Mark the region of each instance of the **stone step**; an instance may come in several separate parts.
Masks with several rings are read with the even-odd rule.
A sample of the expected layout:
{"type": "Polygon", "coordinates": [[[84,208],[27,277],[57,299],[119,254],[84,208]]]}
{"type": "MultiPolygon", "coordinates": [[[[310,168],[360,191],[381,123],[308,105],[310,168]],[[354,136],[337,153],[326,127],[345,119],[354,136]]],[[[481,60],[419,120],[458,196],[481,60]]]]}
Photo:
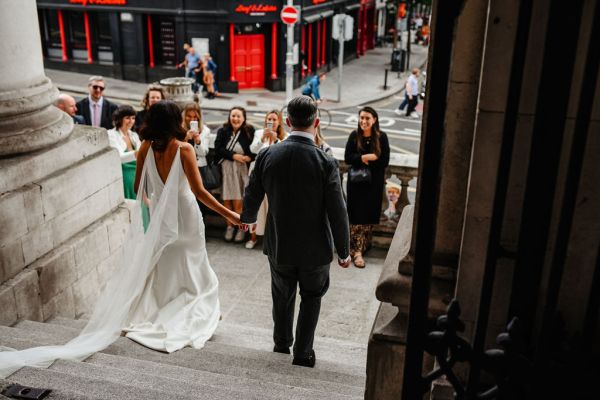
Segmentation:
{"type": "Polygon", "coordinates": [[[199,350],[188,348],[169,354],[157,352],[141,346],[126,338],[121,338],[102,352],[109,354],[117,355],[164,364],[178,366],[220,374],[244,377],[274,383],[339,394],[354,396],[360,396],[363,392],[365,377],[357,376],[324,369],[317,359],[317,367],[313,369],[291,365],[291,356],[273,353],[262,352],[264,358],[250,358],[227,354],[212,353],[206,348],[199,350]],[[284,361],[275,361],[275,356],[284,361]]]}
{"type": "MultiPolygon", "coordinates": [[[[273,347],[272,334],[272,330],[268,329],[247,326],[221,321],[214,335],[209,342],[221,343],[263,351],[271,352],[273,347]]],[[[365,369],[367,353],[366,344],[334,338],[316,337],[314,347],[318,360],[332,362],[348,366],[357,367],[361,372],[365,369]]],[[[86,326],[87,320],[77,320],[60,317],[48,321],[48,323],[73,328],[79,330],[86,326]]]]}
{"type": "MultiPolygon", "coordinates": [[[[95,378],[87,376],[79,376],[53,369],[43,369],[28,367],[21,369],[8,378],[12,381],[24,385],[36,387],[50,388],[57,394],[65,396],[61,398],[68,399],[80,397],[91,399],[104,399],[108,400],[117,399],[140,400],[161,400],[173,398],[169,393],[148,388],[143,389],[126,383],[120,383],[110,382],[109,384],[102,378],[95,378]]],[[[177,399],[187,400],[198,399],[198,397],[188,396],[177,396],[177,399]]]]}
{"type": "MultiPolygon", "coordinates": [[[[56,390],[52,390],[43,400],[92,400],[93,398],[88,396],[66,391],[61,389],[56,390]]],[[[13,381],[0,379],[0,392],[4,391],[4,389],[13,384],[19,383],[13,381]]],[[[28,385],[20,384],[26,386],[38,388],[43,388],[36,384],[28,385]]],[[[0,394],[0,400],[9,400],[10,398],[0,394]]]]}
{"type": "MultiPolygon", "coordinates": [[[[234,390],[228,385],[221,386],[204,384],[195,380],[175,379],[162,376],[159,367],[155,370],[143,371],[136,369],[126,369],[132,364],[126,364],[116,368],[108,363],[98,364],[62,360],[58,360],[49,369],[82,378],[102,380],[107,385],[119,384],[136,387],[141,392],[148,390],[165,393],[170,398],[220,399],[243,400],[258,400],[263,399],[267,400],[282,399],[286,396],[282,387],[280,397],[274,397],[266,395],[261,390],[243,389],[234,390]]],[[[121,358],[117,361],[126,361],[121,358]]],[[[104,355],[105,358],[110,356],[104,355]]]]}
{"type": "MultiPolygon", "coordinates": [[[[210,341],[213,342],[222,343],[259,350],[267,351],[271,351],[273,347],[272,330],[268,329],[247,326],[221,321],[215,333],[210,341]]],[[[367,344],[362,344],[357,342],[344,340],[335,338],[319,337],[315,337],[314,348],[318,359],[361,368],[364,370],[366,364],[367,350],[367,344]]]]}
{"type": "MultiPolygon", "coordinates": [[[[199,350],[186,348],[171,354],[161,353],[146,348],[126,338],[122,337],[102,352],[108,354],[115,355],[162,364],[176,366],[218,374],[235,376],[283,385],[349,396],[362,396],[365,380],[364,373],[354,375],[338,371],[347,367],[336,364],[317,361],[316,369],[292,366],[290,356],[277,353],[267,352],[208,342],[206,348],[199,350]]],[[[24,339],[35,341],[39,344],[64,343],[76,335],[79,330],[53,324],[46,324],[30,321],[23,321],[14,328],[3,328],[13,330],[12,335],[24,339]]],[[[28,346],[15,347],[14,343],[4,339],[6,335],[0,326],[0,344],[10,347],[23,348],[28,346]]]]}
{"type": "MultiPolygon", "coordinates": [[[[215,354],[219,360],[222,356],[254,360],[257,365],[274,362],[283,364],[285,368],[289,368],[290,356],[272,352],[272,344],[269,345],[271,332],[265,329],[263,333],[259,328],[250,328],[232,324],[226,324],[221,322],[214,339],[207,342],[203,350],[215,354]],[[226,343],[227,337],[235,338],[239,328],[238,343],[226,343]],[[227,335],[217,339],[220,331],[228,331],[227,335]],[[262,344],[251,347],[244,344],[253,342],[262,344]],[[261,336],[259,339],[253,336],[261,336]]],[[[366,349],[359,349],[355,343],[329,338],[317,338],[316,342],[324,341],[322,348],[325,354],[329,355],[329,359],[320,357],[320,353],[315,350],[317,357],[317,365],[313,371],[320,370],[315,375],[318,379],[327,380],[322,371],[327,371],[343,375],[350,375],[349,385],[364,387],[365,377],[366,349]],[[362,364],[356,361],[348,362],[354,356],[346,356],[348,350],[354,350],[361,355],[362,364]]],[[[42,324],[30,321],[23,321],[16,327],[27,326],[34,330],[39,329],[65,339],[73,337],[72,334],[79,331],[86,323],[81,320],[72,320],[64,318],[56,318],[49,324],[42,324]],[[44,326],[61,324],[59,328],[44,326]]]]}
{"type": "Polygon", "coordinates": [[[219,374],[177,366],[161,364],[153,362],[100,353],[96,353],[85,361],[86,364],[91,364],[103,367],[111,367],[124,370],[128,373],[134,370],[136,375],[141,373],[160,377],[160,379],[167,379],[177,382],[177,386],[188,385],[191,381],[195,385],[204,385],[219,388],[226,388],[232,391],[242,393],[242,398],[250,398],[250,393],[256,393],[260,399],[276,399],[280,400],[291,399],[299,400],[326,399],[332,399],[347,400],[353,398],[362,398],[362,396],[349,396],[296,387],[243,377],[219,374]]]}

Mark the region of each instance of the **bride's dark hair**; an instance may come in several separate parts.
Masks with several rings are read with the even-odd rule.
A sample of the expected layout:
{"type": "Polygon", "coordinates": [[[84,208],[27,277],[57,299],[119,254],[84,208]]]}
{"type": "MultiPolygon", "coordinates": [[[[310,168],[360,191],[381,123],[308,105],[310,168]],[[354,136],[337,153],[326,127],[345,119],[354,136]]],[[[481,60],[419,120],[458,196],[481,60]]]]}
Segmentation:
{"type": "Polygon", "coordinates": [[[148,110],[144,119],[140,134],[141,139],[151,141],[153,150],[158,151],[164,151],[172,138],[182,141],[185,140],[186,133],[182,126],[182,120],[181,111],[177,104],[172,101],[166,100],[162,100],[152,105],[148,110]]]}

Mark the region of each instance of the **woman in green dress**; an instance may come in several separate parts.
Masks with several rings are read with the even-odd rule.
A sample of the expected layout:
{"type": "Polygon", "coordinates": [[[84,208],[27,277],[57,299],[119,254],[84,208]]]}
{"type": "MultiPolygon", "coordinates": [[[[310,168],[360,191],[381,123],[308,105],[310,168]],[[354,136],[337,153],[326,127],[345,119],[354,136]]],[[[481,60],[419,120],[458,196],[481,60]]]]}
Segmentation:
{"type": "Polygon", "coordinates": [[[141,144],[140,140],[137,134],[131,130],[135,122],[136,113],[132,106],[124,105],[118,108],[113,114],[113,122],[114,128],[108,131],[109,142],[112,148],[117,149],[120,155],[123,175],[124,195],[125,199],[136,199],[136,194],[134,190],[134,184],[136,165],[136,156],[141,144]]]}

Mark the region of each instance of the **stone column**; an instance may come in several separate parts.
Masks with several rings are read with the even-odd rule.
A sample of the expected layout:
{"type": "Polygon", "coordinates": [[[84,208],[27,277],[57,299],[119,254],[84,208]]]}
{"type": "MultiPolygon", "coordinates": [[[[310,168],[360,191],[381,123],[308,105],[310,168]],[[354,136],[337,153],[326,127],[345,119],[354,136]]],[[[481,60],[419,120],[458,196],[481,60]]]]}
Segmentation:
{"type": "Polygon", "coordinates": [[[51,104],[59,93],[44,73],[36,4],[35,0],[3,0],[0,18],[0,131],[0,325],[12,325],[23,319],[46,320],[55,316],[76,317],[90,311],[103,284],[108,280],[119,261],[124,234],[129,223],[129,211],[123,203],[123,186],[120,160],[117,152],[109,146],[106,130],[73,124],[71,117],[51,104]]]}
{"type": "Polygon", "coordinates": [[[24,153],[40,149],[57,142],[69,136],[73,126],[72,118],[51,105],[59,93],[44,73],[40,34],[38,28],[38,18],[35,0],[3,0],[2,5],[2,13],[0,13],[0,54],[3,60],[0,64],[0,156],[24,153]],[[21,29],[19,28],[34,25],[36,29],[21,29]]]}

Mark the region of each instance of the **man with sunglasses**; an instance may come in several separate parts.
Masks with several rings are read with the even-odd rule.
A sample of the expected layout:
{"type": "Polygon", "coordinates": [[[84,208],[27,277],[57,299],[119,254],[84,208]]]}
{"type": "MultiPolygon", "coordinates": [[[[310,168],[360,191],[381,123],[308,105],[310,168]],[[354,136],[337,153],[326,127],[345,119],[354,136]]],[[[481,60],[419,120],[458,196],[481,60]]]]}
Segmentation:
{"type": "Polygon", "coordinates": [[[81,100],[76,104],[79,115],[83,116],[86,125],[89,125],[97,127],[102,127],[106,129],[113,129],[112,118],[112,114],[119,106],[103,97],[103,92],[105,88],[105,83],[102,76],[91,76],[88,81],[88,87],[89,95],[81,100]]]}

